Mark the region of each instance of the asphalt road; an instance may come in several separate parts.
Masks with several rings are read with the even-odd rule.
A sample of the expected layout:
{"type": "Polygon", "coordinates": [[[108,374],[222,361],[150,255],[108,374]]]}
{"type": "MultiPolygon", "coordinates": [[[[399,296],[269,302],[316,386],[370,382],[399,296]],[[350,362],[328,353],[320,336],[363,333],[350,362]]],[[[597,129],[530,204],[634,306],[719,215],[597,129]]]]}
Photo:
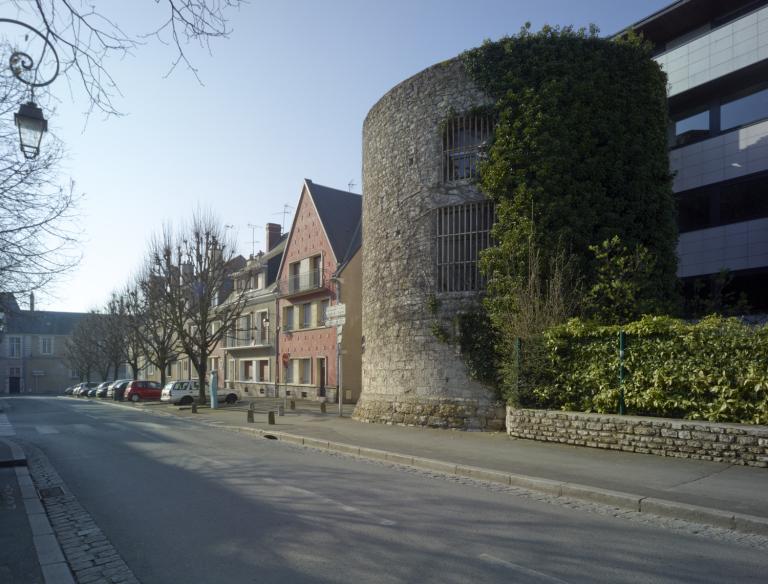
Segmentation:
{"type": "Polygon", "coordinates": [[[416,582],[520,582],[535,584],[649,582],[765,582],[768,566],[765,551],[552,505],[477,486],[271,441],[200,426],[179,419],[150,417],[142,413],[71,398],[13,398],[6,411],[18,437],[39,447],[143,584],[187,583],[416,582]]]}

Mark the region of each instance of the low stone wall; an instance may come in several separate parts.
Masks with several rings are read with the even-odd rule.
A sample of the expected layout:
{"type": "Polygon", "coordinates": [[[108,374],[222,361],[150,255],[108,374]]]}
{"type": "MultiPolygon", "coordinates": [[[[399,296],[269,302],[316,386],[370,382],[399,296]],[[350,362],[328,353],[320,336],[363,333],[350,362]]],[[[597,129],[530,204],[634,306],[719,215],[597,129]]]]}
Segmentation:
{"type": "Polygon", "coordinates": [[[376,399],[363,393],[356,406],[353,418],[365,422],[381,423],[393,425],[421,426],[470,430],[474,429],[478,430],[499,431],[503,429],[505,416],[504,404],[484,404],[478,400],[466,399],[433,398],[425,397],[410,399],[403,398],[392,401],[388,399],[376,399]]]}
{"type": "Polygon", "coordinates": [[[507,407],[506,430],[513,437],[590,447],[738,464],[768,468],[768,426],[756,426],[658,418],[581,413],[545,410],[515,409],[507,407]]]}

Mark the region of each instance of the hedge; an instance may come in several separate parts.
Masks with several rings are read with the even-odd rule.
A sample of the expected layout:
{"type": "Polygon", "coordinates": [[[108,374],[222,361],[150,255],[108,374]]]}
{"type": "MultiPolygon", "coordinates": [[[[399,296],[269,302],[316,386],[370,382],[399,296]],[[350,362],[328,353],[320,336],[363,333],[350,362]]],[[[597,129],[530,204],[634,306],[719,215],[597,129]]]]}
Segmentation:
{"type": "Polygon", "coordinates": [[[510,372],[504,382],[506,396],[511,403],[522,406],[585,412],[617,413],[620,393],[619,370],[619,331],[625,330],[624,380],[623,384],[627,414],[739,423],[768,424],[768,326],[749,326],[737,319],[710,316],[694,324],[669,317],[646,317],[623,326],[599,326],[577,319],[550,330],[543,337],[522,343],[518,367],[510,372]]]}

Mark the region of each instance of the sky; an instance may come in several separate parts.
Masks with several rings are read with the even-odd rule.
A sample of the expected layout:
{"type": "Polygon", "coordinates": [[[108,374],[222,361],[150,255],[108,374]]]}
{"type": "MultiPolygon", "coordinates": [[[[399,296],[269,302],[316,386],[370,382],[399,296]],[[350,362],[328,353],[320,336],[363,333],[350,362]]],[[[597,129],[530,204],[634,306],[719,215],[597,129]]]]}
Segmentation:
{"type": "MultiPolygon", "coordinates": [[[[196,208],[212,209],[237,235],[238,252],[245,256],[264,247],[266,222],[282,223],[286,204],[290,206],[284,223],[287,230],[305,178],[327,186],[361,193],[361,138],[363,121],[370,108],[394,85],[427,67],[489,40],[516,33],[527,20],[538,30],[543,24],[585,26],[595,22],[607,36],[669,4],[671,0],[286,0],[277,2],[251,1],[238,10],[229,11],[230,38],[213,40],[210,51],[194,44],[185,48],[203,84],[182,67],[165,77],[175,56],[173,48],[149,39],[130,56],[105,62],[123,94],[115,102],[123,117],[85,116],[89,102],[62,74],[50,88],[58,100],[54,111],[46,111],[50,130],[63,141],[68,152],[61,173],[62,184],[74,180],[76,192],[83,194],[77,221],[82,259],[78,267],[36,296],[36,310],[85,311],[102,307],[111,292],[125,286],[142,262],[150,238],[166,224],[187,220],[196,208]]],[[[129,34],[152,30],[164,16],[164,6],[150,0],[93,0],[92,4],[116,21],[129,34]]],[[[6,0],[2,16],[16,17],[6,0]]]]}

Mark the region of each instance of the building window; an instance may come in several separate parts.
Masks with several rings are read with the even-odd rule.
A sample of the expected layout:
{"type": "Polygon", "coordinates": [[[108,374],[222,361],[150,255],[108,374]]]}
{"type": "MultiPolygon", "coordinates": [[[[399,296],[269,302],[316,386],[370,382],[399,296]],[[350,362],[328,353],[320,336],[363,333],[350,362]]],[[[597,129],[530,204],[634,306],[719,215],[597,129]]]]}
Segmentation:
{"type": "Polygon", "coordinates": [[[674,136],[672,143],[673,146],[682,146],[710,136],[710,113],[709,108],[692,113],[689,112],[677,118],[672,120],[674,136]]]}
{"type": "Polygon", "coordinates": [[[311,375],[311,359],[307,358],[303,359],[299,359],[299,384],[307,385],[311,384],[312,380],[311,375]]]}
{"type": "Polygon", "coordinates": [[[72,379],[78,379],[79,377],[79,371],[76,369],[71,369],[69,373],[69,377],[72,379]]]}
{"type": "Polygon", "coordinates": [[[8,358],[21,358],[22,354],[21,349],[22,346],[21,341],[21,337],[13,336],[15,337],[7,336],[8,348],[8,358]]]}
{"type": "Polygon", "coordinates": [[[763,89],[737,98],[722,104],[720,111],[720,121],[721,130],[723,131],[752,123],[763,119],[768,118],[768,89],[763,89]]]}
{"type": "Polygon", "coordinates": [[[293,383],[293,377],[294,379],[293,372],[294,360],[292,359],[287,362],[285,366],[285,373],[284,377],[285,379],[285,383],[293,383]]]}
{"type": "Polygon", "coordinates": [[[147,363],[146,368],[146,374],[149,376],[154,375],[155,371],[155,365],[152,363],[147,363]]]}
{"type": "Polygon", "coordinates": [[[444,207],[436,209],[437,287],[438,292],[461,292],[482,290],[485,285],[485,280],[479,270],[478,263],[479,253],[490,245],[490,231],[495,219],[495,209],[492,201],[481,201],[474,203],[444,207]]]}
{"type": "Polygon", "coordinates": [[[294,330],[294,306],[288,306],[284,308],[283,321],[283,331],[290,331],[294,330]]]}
{"type": "Polygon", "coordinates": [[[326,322],[328,318],[327,313],[330,303],[330,299],[323,299],[320,303],[318,314],[318,319],[317,326],[325,326],[325,322],[326,322]]]}
{"type": "Polygon", "coordinates": [[[477,174],[477,164],[480,153],[491,136],[493,129],[491,116],[479,114],[451,118],[446,121],[442,136],[443,146],[442,165],[444,182],[451,182],[475,178],[477,174]]]}
{"type": "Polygon", "coordinates": [[[53,337],[41,337],[40,342],[40,351],[42,355],[53,355],[53,337]]]}
{"type": "Polygon", "coordinates": [[[677,193],[678,229],[682,233],[768,217],[768,178],[768,172],[760,174],[677,193]]]}
{"type": "Polygon", "coordinates": [[[301,328],[310,328],[312,325],[311,319],[312,309],[312,303],[305,303],[301,305],[301,328]]]}
{"type": "Polygon", "coordinates": [[[256,363],[258,363],[258,368],[257,373],[258,375],[257,380],[261,382],[266,382],[270,381],[269,364],[269,360],[260,360],[256,363]]]}
{"type": "Polygon", "coordinates": [[[248,360],[242,360],[241,363],[240,381],[252,381],[253,379],[252,374],[253,376],[253,365],[252,361],[248,360]]]}

